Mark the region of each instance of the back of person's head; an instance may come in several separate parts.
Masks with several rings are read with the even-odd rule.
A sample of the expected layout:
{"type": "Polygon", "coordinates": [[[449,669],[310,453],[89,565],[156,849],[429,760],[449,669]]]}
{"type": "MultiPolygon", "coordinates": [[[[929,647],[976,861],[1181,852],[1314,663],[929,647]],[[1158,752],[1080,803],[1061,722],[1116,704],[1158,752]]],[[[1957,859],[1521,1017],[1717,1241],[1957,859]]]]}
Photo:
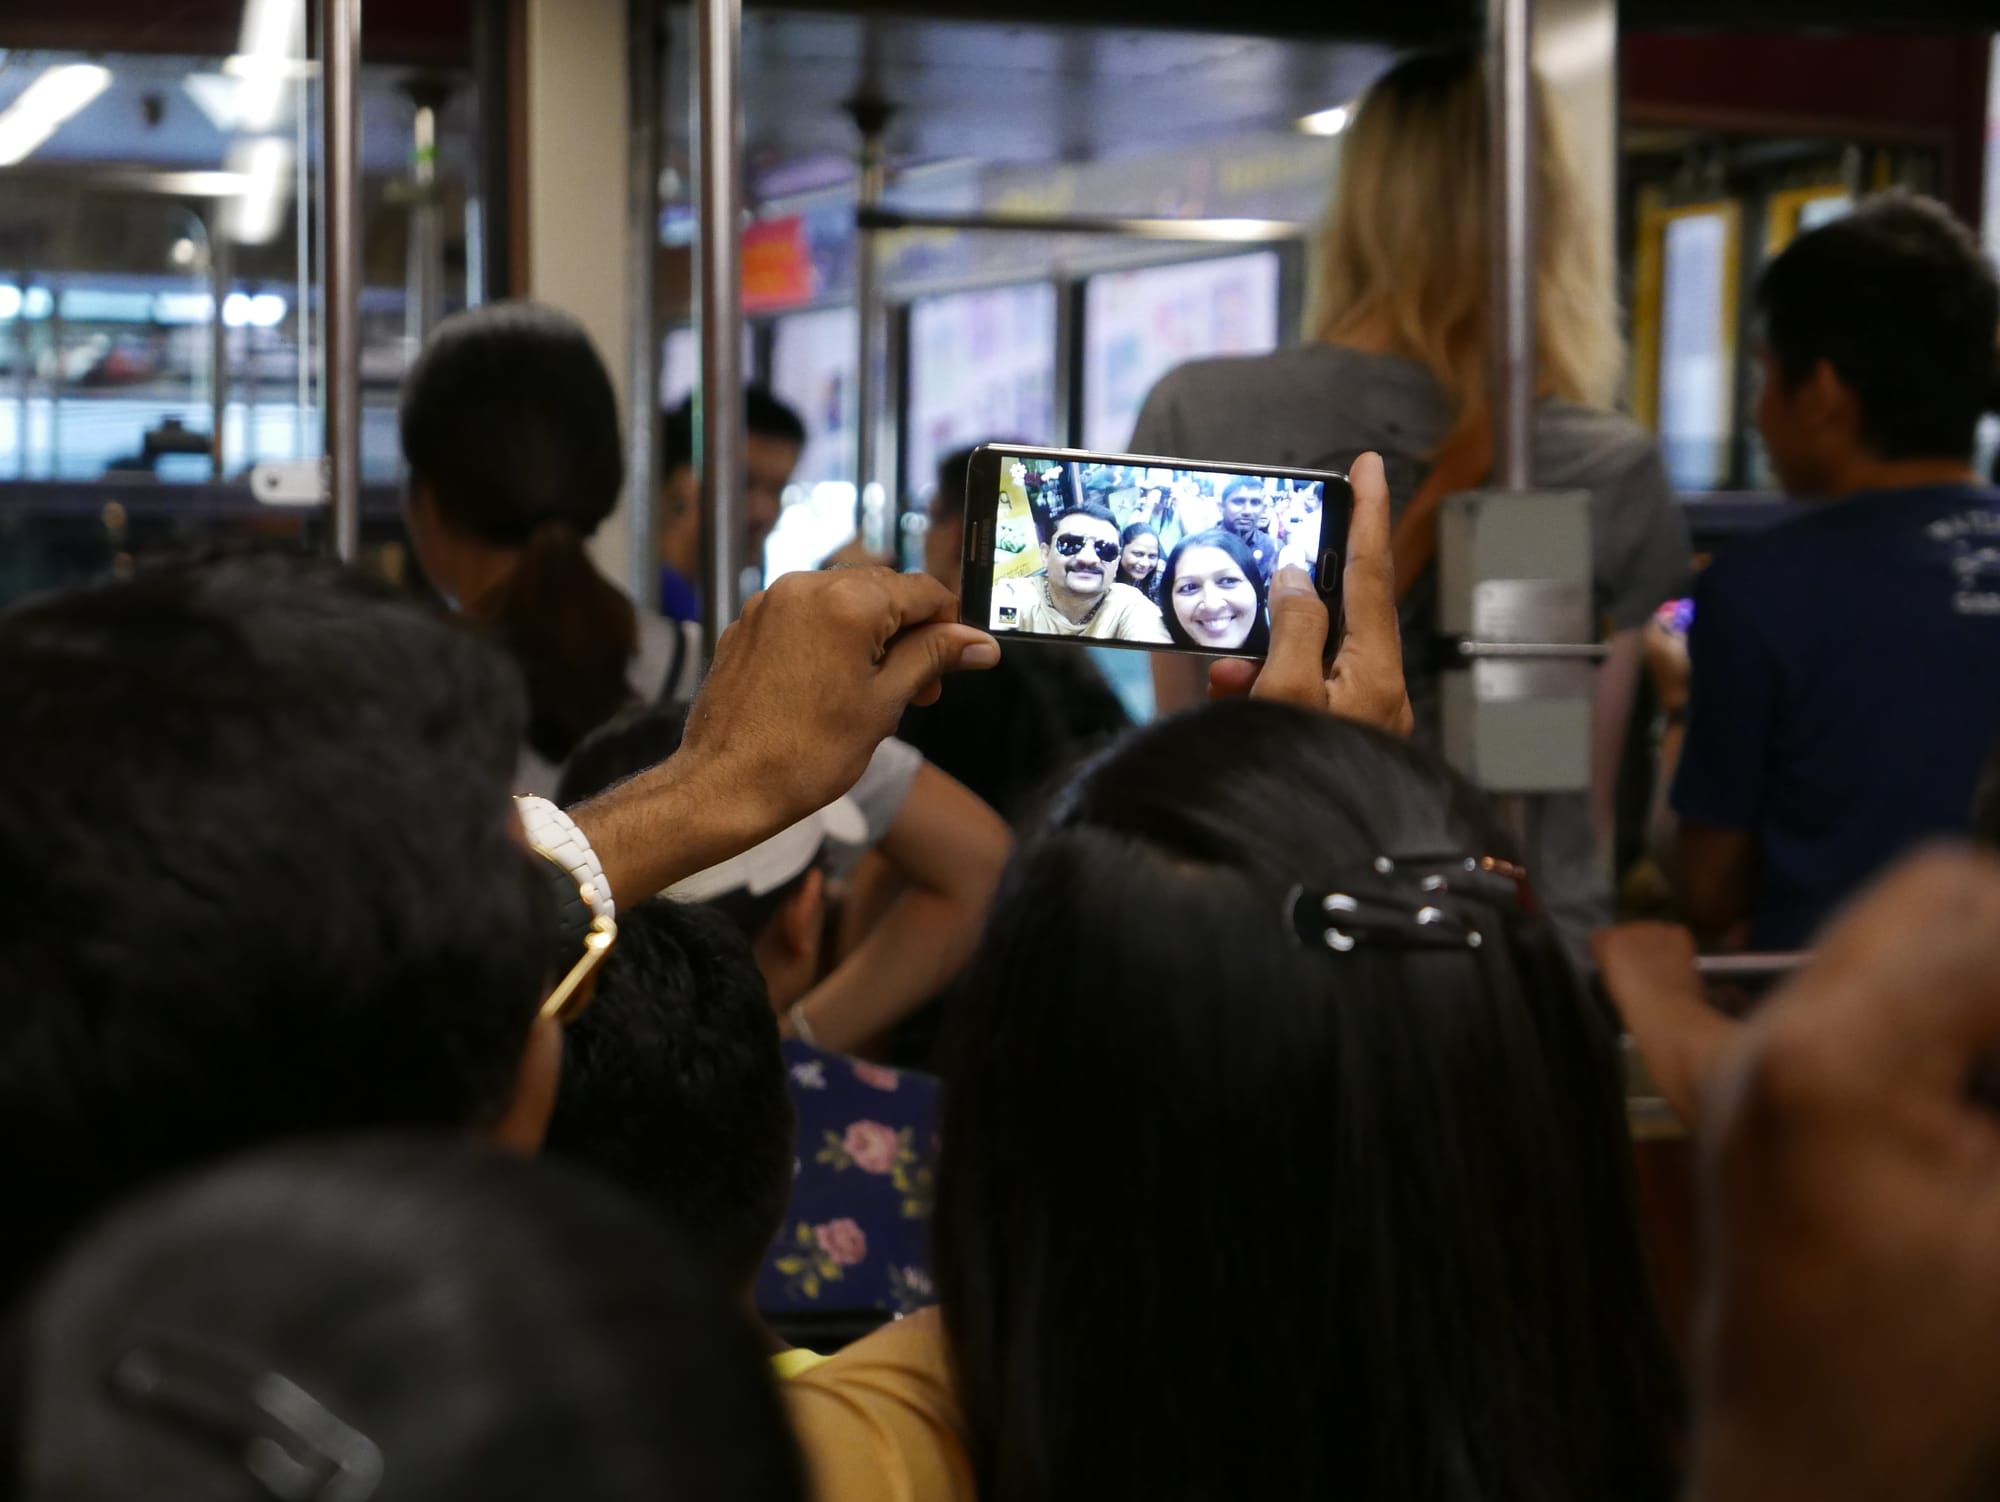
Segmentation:
{"type": "Polygon", "coordinates": [[[667,760],[678,750],[685,728],[688,706],[679,702],[630,705],[590,734],[573,752],[560,777],[555,801],[565,806],[579,803],[667,760]]]}
{"type": "Polygon", "coordinates": [[[593,1001],[565,1030],[561,1087],[545,1148],[550,1154],[588,1165],[669,1214],[734,1288],[748,1289],[782,1217],[791,1184],[793,1119],[775,1017],[748,941],[725,916],[701,905],[656,898],[620,913],[618,943],[601,969],[593,1001]]]}
{"type": "Polygon", "coordinates": [[[442,1502],[470,1498],[635,1502],[714,1497],[786,1502],[801,1497],[798,1460],[751,1332],[659,1219],[618,1191],[562,1169],[460,1144],[373,1138],[319,1143],[240,1161],[129,1206],[68,1255],[25,1312],[17,1348],[22,1498],[35,1502],[147,1502],[152,1499],[372,1498],[374,1502],[442,1502]]]}
{"type": "MultiPolygon", "coordinates": [[[[460,602],[487,622],[522,667],[529,693],[528,743],[543,756],[559,763],[580,738],[628,699],[627,671],[636,643],[636,617],[627,597],[595,570],[584,544],[616,506],[625,471],[616,397],[607,371],[581,324],[560,311],[534,303],[506,300],[444,319],[425,344],[404,386],[401,411],[402,445],[411,473],[412,501],[434,507],[437,523],[452,534],[519,555],[496,600],[460,602]]],[[[420,555],[424,552],[421,518],[412,517],[420,555]]]]}
{"type": "Polygon", "coordinates": [[[1801,235],[1767,268],[1757,289],[1763,340],[1787,389],[1798,386],[1824,361],[1855,397],[1860,442],[1880,459],[1969,459],[1980,419],[1994,393],[1996,328],[2000,328],[2000,284],[1972,234],[1938,203],[1898,191],[1863,202],[1854,213],[1801,235]]]}
{"type": "Polygon", "coordinates": [[[1119,525],[1115,516],[1108,507],[1093,501],[1069,502],[1053,510],[1049,526],[1049,534],[1051,541],[1064,522],[1081,516],[1111,527],[1114,537],[1119,533],[1119,525]]]}
{"type": "Polygon", "coordinates": [[[502,657],[454,622],[323,560],[253,554],[144,566],[134,578],[41,598],[0,616],[1,869],[9,873],[0,914],[0,1177],[8,1186],[9,1223],[0,1281],[22,1269],[87,1213],[155,1174],[286,1135],[369,1126],[468,1127],[497,1121],[511,1098],[553,944],[553,912],[531,856],[509,836],[507,795],[522,719],[519,685],[502,657]]]}
{"type": "MultiPolygon", "coordinates": [[[[805,424],[795,409],[762,383],[751,383],[745,387],[745,434],[802,448],[809,438],[805,424]]],[[[663,480],[679,469],[694,465],[696,457],[695,422],[695,398],[690,396],[661,416],[659,472],[663,480]]]]}
{"type": "MultiPolygon", "coordinates": [[[[1423,363],[1462,412],[1475,410],[1485,397],[1489,260],[1486,181],[1491,157],[1483,64],[1479,52],[1469,48],[1422,53],[1400,62],[1368,91],[1343,137],[1339,179],[1317,250],[1315,308],[1309,324],[1317,337],[1335,341],[1364,326],[1381,325],[1395,352],[1423,363]]],[[[1535,300],[1540,384],[1551,395],[1592,405],[1610,404],[1624,365],[1612,276],[1585,193],[1538,79],[1533,90],[1537,267],[1535,300]]]]}
{"type": "Polygon", "coordinates": [[[925,571],[954,591],[961,587],[964,526],[973,457],[979,445],[963,447],[944,455],[936,465],[933,490],[928,503],[928,527],[926,533],[925,571]]]}
{"type": "Polygon", "coordinates": [[[956,1005],[935,1229],[941,1293],[984,1502],[1122,1495],[1523,1499],[1661,1495],[1672,1389],[1635,1228],[1620,1073],[1612,1028],[1578,985],[1554,931],[1519,900],[1509,868],[1466,869],[1509,848],[1478,794],[1422,750],[1348,722],[1250,701],[1157,723],[1086,768],[1017,852],[956,1005]]]}

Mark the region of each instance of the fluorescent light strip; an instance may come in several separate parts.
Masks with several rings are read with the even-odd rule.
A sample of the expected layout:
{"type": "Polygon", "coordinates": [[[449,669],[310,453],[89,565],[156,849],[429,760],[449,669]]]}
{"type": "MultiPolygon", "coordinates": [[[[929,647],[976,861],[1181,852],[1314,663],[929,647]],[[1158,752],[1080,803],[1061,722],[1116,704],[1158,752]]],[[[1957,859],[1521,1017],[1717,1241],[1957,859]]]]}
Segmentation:
{"type": "Polygon", "coordinates": [[[1298,130],[1306,134],[1331,137],[1340,134],[1350,122],[1350,110],[1343,106],[1310,114],[1299,119],[1296,123],[1298,130]]]}
{"type": "Polygon", "coordinates": [[[294,74],[294,58],[303,34],[303,0],[249,0],[245,8],[239,54],[229,59],[224,69],[238,81],[235,115],[238,128],[253,134],[275,127],[285,102],[285,84],[294,74]]]}
{"type": "Polygon", "coordinates": [[[113,76],[107,68],[89,64],[57,65],[44,70],[0,116],[0,167],[17,165],[48,140],[63,124],[99,96],[109,85],[113,76]]]}
{"type": "Polygon", "coordinates": [[[292,144],[282,137],[268,136],[235,146],[230,153],[229,166],[241,174],[244,184],[241,195],[225,211],[225,227],[230,238],[241,243],[262,244],[274,240],[282,228],[289,195],[294,157],[292,144]]]}

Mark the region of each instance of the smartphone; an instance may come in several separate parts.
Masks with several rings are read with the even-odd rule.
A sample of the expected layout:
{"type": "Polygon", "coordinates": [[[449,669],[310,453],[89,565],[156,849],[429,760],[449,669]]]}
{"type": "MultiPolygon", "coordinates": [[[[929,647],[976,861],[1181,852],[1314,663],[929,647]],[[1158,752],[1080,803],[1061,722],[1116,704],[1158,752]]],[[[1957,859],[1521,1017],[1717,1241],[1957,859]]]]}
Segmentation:
{"type": "Polygon", "coordinates": [[[976,449],[970,466],[962,564],[961,619],[1003,637],[1262,659],[1269,643],[1268,585],[1276,569],[1294,565],[1307,570],[1338,624],[1343,557],[1353,499],[1348,479],[1341,473],[995,444],[976,449]]]}

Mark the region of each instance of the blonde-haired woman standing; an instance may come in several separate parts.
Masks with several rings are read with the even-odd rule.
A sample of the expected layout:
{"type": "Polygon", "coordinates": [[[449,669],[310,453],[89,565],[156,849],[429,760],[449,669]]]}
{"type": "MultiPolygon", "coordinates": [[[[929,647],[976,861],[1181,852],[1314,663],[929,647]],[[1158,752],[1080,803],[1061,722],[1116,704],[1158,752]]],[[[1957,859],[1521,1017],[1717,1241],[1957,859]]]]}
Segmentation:
{"type": "MultiPolygon", "coordinates": [[[[1169,372],[1148,396],[1131,443],[1135,452],[1294,466],[1344,468],[1367,450],[1382,454],[1399,517],[1435,471],[1445,491],[1477,487],[1492,466],[1487,384],[1487,110],[1481,58],[1467,51],[1420,54],[1401,63],[1370,89],[1344,139],[1339,181],[1319,243],[1309,341],[1265,356],[1200,361],[1169,372]]],[[[1591,795],[1531,799],[1527,842],[1539,896],[1574,943],[1609,915],[1608,859],[1614,788],[1641,652],[1639,632],[1656,606],[1679,590],[1690,567],[1690,539],[1651,436],[1611,409],[1624,359],[1616,303],[1598,232],[1538,85],[1534,105],[1536,139],[1538,402],[1532,476],[1539,487],[1587,489],[1593,497],[1595,605],[1611,638],[1611,657],[1599,674],[1591,795]]],[[[1422,540],[1399,534],[1406,664],[1421,737],[1437,732],[1436,665],[1428,648],[1436,591],[1422,540]]],[[[1161,707],[1173,707],[1199,691],[1174,662],[1162,658],[1161,707]]]]}

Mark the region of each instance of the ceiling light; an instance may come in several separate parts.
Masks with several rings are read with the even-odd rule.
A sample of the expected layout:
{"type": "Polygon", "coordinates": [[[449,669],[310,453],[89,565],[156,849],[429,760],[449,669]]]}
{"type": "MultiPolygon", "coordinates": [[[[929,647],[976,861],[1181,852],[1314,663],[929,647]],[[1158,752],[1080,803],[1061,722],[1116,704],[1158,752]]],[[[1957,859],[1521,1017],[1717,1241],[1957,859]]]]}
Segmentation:
{"type": "Polygon", "coordinates": [[[282,137],[264,137],[233,147],[227,166],[244,177],[242,193],[229,205],[225,218],[225,230],[231,239],[246,244],[265,244],[276,238],[284,223],[294,159],[292,144],[282,137]]]}
{"type": "Polygon", "coordinates": [[[1339,135],[1350,122],[1350,110],[1343,105],[1307,115],[1296,121],[1296,128],[1304,134],[1328,137],[1339,135]]]}
{"type": "Polygon", "coordinates": [[[16,165],[47,141],[61,125],[99,96],[111,82],[112,73],[101,66],[86,64],[52,66],[41,73],[5,111],[0,111],[0,166],[16,165]]]}
{"type": "Polygon", "coordinates": [[[246,0],[239,53],[226,61],[225,71],[239,81],[235,114],[239,127],[250,132],[266,131],[277,125],[285,100],[285,84],[294,74],[294,58],[299,50],[303,31],[303,0],[246,0]]]}
{"type": "Polygon", "coordinates": [[[0,283],[0,321],[10,321],[20,314],[22,306],[22,297],[19,289],[11,284],[0,283]]]}

